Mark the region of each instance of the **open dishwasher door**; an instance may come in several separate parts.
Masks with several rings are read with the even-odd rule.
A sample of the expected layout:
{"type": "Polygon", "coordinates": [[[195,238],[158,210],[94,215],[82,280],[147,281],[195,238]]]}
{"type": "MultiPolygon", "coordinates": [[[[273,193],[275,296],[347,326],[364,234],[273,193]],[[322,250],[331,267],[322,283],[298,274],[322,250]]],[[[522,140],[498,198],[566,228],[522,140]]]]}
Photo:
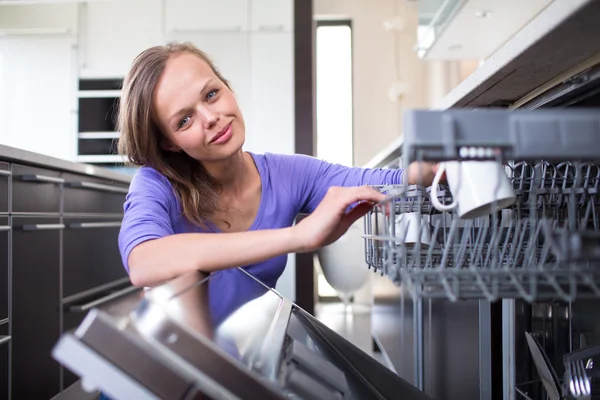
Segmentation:
{"type": "Polygon", "coordinates": [[[162,285],[114,302],[105,308],[92,310],[73,333],[63,334],[53,351],[54,358],[82,378],[82,386],[92,390],[100,390],[113,399],[285,399],[423,399],[430,398],[273,290],[264,285],[240,267],[206,276],[198,272],[187,274],[162,285]],[[236,293],[224,293],[222,282],[226,274],[241,274],[248,283],[241,285],[236,293]]]}

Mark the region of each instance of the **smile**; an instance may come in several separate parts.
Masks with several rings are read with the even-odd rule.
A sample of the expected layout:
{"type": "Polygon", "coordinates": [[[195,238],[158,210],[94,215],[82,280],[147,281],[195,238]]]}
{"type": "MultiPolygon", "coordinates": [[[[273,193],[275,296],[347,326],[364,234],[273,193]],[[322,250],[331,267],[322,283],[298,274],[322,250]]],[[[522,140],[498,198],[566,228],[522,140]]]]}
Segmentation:
{"type": "Polygon", "coordinates": [[[225,128],[218,133],[211,139],[209,143],[212,144],[219,144],[224,143],[230,139],[232,135],[232,123],[229,123],[225,128]]]}

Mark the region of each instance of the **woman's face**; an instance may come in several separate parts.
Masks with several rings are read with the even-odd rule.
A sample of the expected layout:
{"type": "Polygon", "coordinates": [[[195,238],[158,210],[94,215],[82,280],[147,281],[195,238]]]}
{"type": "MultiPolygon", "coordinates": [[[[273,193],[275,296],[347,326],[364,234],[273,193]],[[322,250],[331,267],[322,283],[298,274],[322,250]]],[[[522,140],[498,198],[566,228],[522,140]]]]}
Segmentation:
{"type": "Polygon", "coordinates": [[[207,63],[199,57],[190,53],[183,53],[171,57],[167,63],[154,92],[153,105],[166,140],[163,147],[170,151],[183,151],[199,161],[218,161],[228,158],[240,150],[245,141],[245,124],[235,96],[215,74],[207,63]]]}

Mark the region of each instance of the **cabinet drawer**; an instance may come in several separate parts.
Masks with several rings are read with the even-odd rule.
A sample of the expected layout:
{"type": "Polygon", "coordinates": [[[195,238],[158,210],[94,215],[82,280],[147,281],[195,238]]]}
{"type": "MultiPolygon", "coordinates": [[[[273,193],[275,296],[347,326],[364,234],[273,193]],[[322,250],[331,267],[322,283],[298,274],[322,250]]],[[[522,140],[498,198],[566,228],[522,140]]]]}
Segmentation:
{"type": "Polygon", "coordinates": [[[52,358],[51,351],[59,338],[60,326],[60,293],[59,288],[60,240],[62,225],[59,218],[25,217],[13,217],[12,230],[13,244],[12,256],[13,288],[11,321],[12,329],[12,395],[14,399],[50,399],[60,390],[60,365],[52,358]]]}
{"type": "Polygon", "coordinates": [[[11,175],[10,166],[8,163],[0,162],[0,214],[9,212],[9,200],[8,196],[9,196],[8,192],[9,180],[11,175]]]}
{"type": "Polygon", "coordinates": [[[64,213],[104,214],[106,213],[119,214],[123,214],[123,206],[128,189],[128,185],[123,183],[117,183],[106,180],[97,179],[81,175],[69,174],[62,174],[65,181],[64,200],[64,213]]]}
{"type": "Polygon", "coordinates": [[[36,214],[45,213],[58,214],[60,211],[60,204],[61,184],[63,180],[60,176],[60,172],[51,170],[15,164],[12,164],[12,213],[32,213],[36,214]]]}
{"type": "Polygon", "coordinates": [[[103,285],[128,277],[122,263],[118,246],[118,237],[121,221],[117,219],[96,219],[64,218],[65,228],[63,235],[63,298],[96,288],[103,285]]]}
{"type": "Polygon", "coordinates": [[[8,303],[9,289],[10,285],[8,271],[9,273],[9,241],[10,227],[8,217],[0,217],[0,321],[1,321],[8,317],[8,303]]]}

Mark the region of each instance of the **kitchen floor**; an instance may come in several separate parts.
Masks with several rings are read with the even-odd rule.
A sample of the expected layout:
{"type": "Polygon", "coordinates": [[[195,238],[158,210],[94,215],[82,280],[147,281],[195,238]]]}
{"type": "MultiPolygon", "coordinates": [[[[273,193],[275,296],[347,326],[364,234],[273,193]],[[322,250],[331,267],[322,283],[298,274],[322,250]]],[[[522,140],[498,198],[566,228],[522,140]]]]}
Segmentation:
{"type": "Polygon", "coordinates": [[[315,308],[315,316],[318,320],[368,354],[384,365],[389,366],[381,352],[375,351],[373,339],[371,333],[371,311],[370,307],[360,304],[350,305],[345,311],[343,303],[339,302],[327,302],[325,303],[318,303],[315,308]]]}

